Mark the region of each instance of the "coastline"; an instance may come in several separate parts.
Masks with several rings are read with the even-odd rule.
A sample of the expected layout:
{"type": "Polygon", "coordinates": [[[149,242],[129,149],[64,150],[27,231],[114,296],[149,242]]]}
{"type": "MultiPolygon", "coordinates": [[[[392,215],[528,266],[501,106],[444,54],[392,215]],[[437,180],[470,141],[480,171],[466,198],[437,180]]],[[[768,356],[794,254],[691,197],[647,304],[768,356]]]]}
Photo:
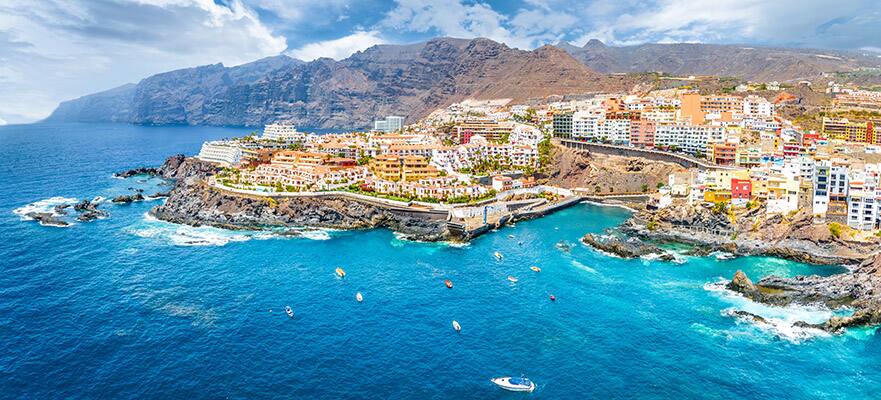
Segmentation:
{"type": "Polygon", "coordinates": [[[409,240],[428,242],[466,242],[509,223],[540,217],[579,203],[582,198],[573,194],[557,202],[549,202],[543,199],[503,201],[505,211],[481,221],[479,217],[482,205],[461,207],[408,203],[346,192],[289,193],[273,194],[230,189],[212,184],[211,176],[217,170],[212,164],[178,155],[171,157],[159,168],[140,168],[116,174],[120,176],[131,176],[137,174],[151,174],[176,181],[175,185],[164,204],[155,207],[148,212],[160,220],[194,226],[204,225],[233,230],[256,230],[275,227],[325,228],[345,230],[369,229],[380,227],[388,228],[409,240]]]}

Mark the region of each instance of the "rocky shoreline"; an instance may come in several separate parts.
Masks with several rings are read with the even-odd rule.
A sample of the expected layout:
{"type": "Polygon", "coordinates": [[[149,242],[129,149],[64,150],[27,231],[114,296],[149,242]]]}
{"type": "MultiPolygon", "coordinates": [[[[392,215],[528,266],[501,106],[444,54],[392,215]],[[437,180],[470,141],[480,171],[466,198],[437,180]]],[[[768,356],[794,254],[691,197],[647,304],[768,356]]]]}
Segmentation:
{"type": "MultiPolygon", "coordinates": [[[[664,254],[663,250],[651,243],[675,242],[694,245],[693,254],[704,255],[719,251],[740,255],[761,255],[779,257],[807,263],[845,265],[849,267],[847,272],[825,277],[815,275],[786,278],[770,275],[754,283],[740,270],[725,287],[754,301],[774,306],[801,305],[819,305],[832,309],[850,308],[854,310],[853,315],[841,317],[835,316],[820,324],[797,322],[796,326],[838,333],[849,327],[881,325],[881,256],[877,244],[849,242],[833,236],[823,227],[815,225],[805,216],[797,214],[785,218],[777,217],[767,220],[749,219],[758,215],[760,210],[747,211],[742,214],[713,213],[709,207],[679,203],[664,210],[640,210],[615,230],[615,234],[603,236],[588,234],[581,241],[595,248],[625,258],[664,254]],[[748,230],[743,229],[745,225],[751,226],[748,230]]],[[[764,318],[746,311],[738,310],[731,313],[734,317],[763,322],[764,318]]]]}
{"type": "MultiPolygon", "coordinates": [[[[115,174],[120,177],[148,174],[176,181],[173,188],[167,194],[166,202],[150,210],[151,215],[165,221],[195,226],[208,226],[237,230],[254,230],[295,227],[341,229],[346,230],[385,227],[401,234],[408,240],[431,241],[458,240],[448,229],[446,217],[396,208],[342,196],[273,198],[225,192],[207,184],[204,179],[218,171],[215,165],[181,155],[171,156],[160,168],[139,168],[115,174]]],[[[120,198],[118,202],[127,202],[133,198],[120,198]]]]}
{"type": "Polygon", "coordinates": [[[627,235],[657,242],[672,242],[689,244],[706,253],[718,251],[747,256],[770,256],[814,264],[839,265],[858,265],[869,255],[878,250],[877,243],[846,241],[832,235],[827,226],[812,223],[811,216],[798,213],[789,217],[779,216],[765,218],[763,209],[758,207],[735,214],[731,213],[715,213],[710,206],[685,204],[682,200],[662,210],[642,210],[637,212],[617,229],[627,235]]]}

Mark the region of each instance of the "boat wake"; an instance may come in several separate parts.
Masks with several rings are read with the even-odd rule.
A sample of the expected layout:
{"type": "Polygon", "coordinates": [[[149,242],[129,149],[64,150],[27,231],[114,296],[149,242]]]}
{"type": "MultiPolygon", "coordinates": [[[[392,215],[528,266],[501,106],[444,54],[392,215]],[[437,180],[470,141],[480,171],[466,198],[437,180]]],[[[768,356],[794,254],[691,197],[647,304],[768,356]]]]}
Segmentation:
{"type": "Polygon", "coordinates": [[[127,231],[139,237],[157,239],[165,243],[176,246],[222,246],[235,242],[242,242],[250,240],[263,240],[293,238],[301,238],[313,240],[327,240],[331,238],[330,232],[326,230],[309,229],[305,228],[299,229],[251,231],[236,231],[206,226],[196,227],[168,222],[160,220],[146,212],[142,221],[134,226],[130,227],[127,231]]]}
{"type": "Polygon", "coordinates": [[[795,323],[802,321],[811,324],[821,323],[836,315],[846,315],[847,310],[834,311],[822,306],[791,305],[785,306],[771,306],[753,301],[724,287],[729,281],[719,277],[718,281],[704,284],[703,288],[731,306],[720,311],[720,315],[736,319],[738,326],[749,330],[762,332],[767,335],[794,343],[800,343],[815,338],[832,336],[827,332],[816,328],[799,326],[795,323]]]}
{"type": "Polygon", "coordinates": [[[576,260],[571,260],[571,264],[577,268],[594,274],[598,274],[598,271],[576,260]]]}

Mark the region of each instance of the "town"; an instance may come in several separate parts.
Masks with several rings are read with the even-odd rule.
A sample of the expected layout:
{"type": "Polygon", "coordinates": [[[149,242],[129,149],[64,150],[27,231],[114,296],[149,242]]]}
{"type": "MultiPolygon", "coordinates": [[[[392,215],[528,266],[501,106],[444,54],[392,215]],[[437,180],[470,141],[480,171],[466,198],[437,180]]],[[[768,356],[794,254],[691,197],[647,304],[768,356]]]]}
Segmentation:
{"type": "MultiPolygon", "coordinates": [[[[467,100],[436,111],[419,121],[405,126],[403,117],[391,116],[375,122],[371,131],[317,135],[298,131],[294,125],[279,123],[267,125],[261,135],[204,143],[198,157],[227,167],[211,181],[219,187],[251,193],[286,194],[343,191],[385,199],[432,204],[461,204],[502,197],[511,191],[539,186],[537,193],[549,189],[535,183],[547,164],[551,143],[578,149],[588,146],[674,155],[682,161],[682,168],[656,187],[642,187],[650,208],[665,208],[678,199],[726,208],[751,208],[761,204],[765,213],[788,215],[804,209],[813,214],[815,221],[846,226],[859,231],[875,231],[881,222],[879,175],[881,171],[881,135],[875,128],[881,121],[881,93],[829,82],[824,90],[830,105],[826,112],[814,113],[818,126],[802,125],[802,114],[790,119],[778,110],[801,101],[778,82],[739,85],[731,90],[706,95],[687,87],[651,91],[642,95],[598,94],[572,99],[547,99],[526,104],[508,104],[508,100],[467,100]]],[[[617,195],[597,187],[562,192],[590,196],[617,195]]]]}

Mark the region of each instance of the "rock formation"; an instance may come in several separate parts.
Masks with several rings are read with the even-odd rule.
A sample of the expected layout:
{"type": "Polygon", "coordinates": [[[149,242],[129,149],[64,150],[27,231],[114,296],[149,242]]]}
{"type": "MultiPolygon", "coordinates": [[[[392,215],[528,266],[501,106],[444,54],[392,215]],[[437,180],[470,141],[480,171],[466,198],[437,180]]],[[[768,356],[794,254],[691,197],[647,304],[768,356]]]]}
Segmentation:
{"type": "Polygon", "coordinates": [[[49,118],[50,121],[119,121],[150,124],[233,125],[261,126],[268,122],[287,120],[300,126],[330,128],[362,128],[370,125],[374,119],[388,115],[402,115],[412,122],[439,107],[468,98],[508,98],[517,100],[559,94],[628,90],[634,83],[627,77],[597,74],[558,48],[547,46],[531,51],[517,50],[487,39],[469,40],[441,38],[413,45],[377,45],[339,62],[325,58],[306,63],[280,56],[230,68],[218,64],[178,70],[152,76],[137,84],[87,96],[62,103],[49,118]]]}
{"type": "Polygon", "coordinates": [[[856,311],[850,316],[840,317],[836,316],[821,324],[799,323],[803,326],[809,326],[835,332],[848,327],[874,325],[881,324],[881,252],[868,258],[852,271],[826,277],[814,276],[799,276],[792,278],[784,278],[772,275],[761,279],[754,285],[742,271],[737,271],[731,282],[726,286],[731,290],[742,294],[746,297],[758,302],[779,306],[794,304],[821,304],[831,308],[852,307],[856,311]]]}

